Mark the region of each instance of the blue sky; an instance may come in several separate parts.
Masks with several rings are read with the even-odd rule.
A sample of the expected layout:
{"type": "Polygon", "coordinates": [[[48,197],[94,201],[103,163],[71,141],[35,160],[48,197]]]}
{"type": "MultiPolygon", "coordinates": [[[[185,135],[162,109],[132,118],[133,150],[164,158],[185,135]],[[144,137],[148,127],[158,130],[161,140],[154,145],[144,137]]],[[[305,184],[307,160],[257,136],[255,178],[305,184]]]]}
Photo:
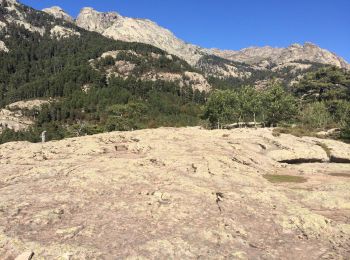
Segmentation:
{"type": "Polygon", "coordinates": [[[82,7],[89,6],[101,11],[116,11],[125,16],[151,19],[160,25],[169,29],[177,36],[185,41],[205,47],[215,47],[223,49],[231,49],[235,50],[251,46],[263,46],[268,45],[276,47],[285,47],[293,43],[303,43],[307,41],[312,42],[338,54],[350,62],[350,0],[215,0],[89,0],[83,1],[75,0],[20,0],[21,2],[37,9],[41,9],[55,5],[60,6],[74,17],[78,14],[82,7]]]}

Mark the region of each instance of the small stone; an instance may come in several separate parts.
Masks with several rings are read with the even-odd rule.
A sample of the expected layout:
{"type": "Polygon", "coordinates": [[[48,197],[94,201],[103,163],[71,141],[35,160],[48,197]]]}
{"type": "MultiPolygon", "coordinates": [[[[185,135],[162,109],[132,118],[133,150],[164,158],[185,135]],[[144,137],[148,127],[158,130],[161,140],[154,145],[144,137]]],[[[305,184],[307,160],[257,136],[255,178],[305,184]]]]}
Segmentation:
{"type": "Polygon", "coordinates": [[[123,151],[121,152],[125,151],[124,152],[128,150],[128,147],[125,145],[117,145],[116,144],[115,149],[117,152],[123,151]]]}
{"type": "Polygon", "coordinates": [[[34,254],[35,253],[31,251],[27,251],[23,253],[15,258],[15,260],[31,260],[33,258],[34,254]]]}

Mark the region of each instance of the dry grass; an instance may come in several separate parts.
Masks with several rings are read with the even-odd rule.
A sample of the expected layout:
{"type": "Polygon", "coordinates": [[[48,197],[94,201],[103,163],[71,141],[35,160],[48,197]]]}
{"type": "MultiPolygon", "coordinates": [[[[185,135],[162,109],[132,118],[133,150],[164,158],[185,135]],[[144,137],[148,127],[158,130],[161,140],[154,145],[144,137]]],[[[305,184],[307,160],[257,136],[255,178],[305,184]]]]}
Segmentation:
{"type": "Polygon", "coordinates": [[[280,127],[273,129],[273,136],[277,137],[281,135],[282,134],[290,134],[295,136],[298,137],[308,136],[313,137],[317,137],[315,130],[307,129],[309,128],[295,127],[280,127]]]}

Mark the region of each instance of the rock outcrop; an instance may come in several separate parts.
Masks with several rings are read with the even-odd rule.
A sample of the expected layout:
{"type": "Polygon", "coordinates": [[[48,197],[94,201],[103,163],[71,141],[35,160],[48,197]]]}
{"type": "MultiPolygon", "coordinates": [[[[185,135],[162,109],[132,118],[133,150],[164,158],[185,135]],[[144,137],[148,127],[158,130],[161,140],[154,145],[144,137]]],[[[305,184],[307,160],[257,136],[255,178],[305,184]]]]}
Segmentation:
{"type": "Polygon", "coordinates": [[[24,112],[30,110],[40,110],[42,105],[50,103],[46,100],[30,100],[28,101],[21,101],[13,103],[8,105],[4,108],[0,110],[0,132],[7,128],[16,131],[25,130],[34,124],[33,118],[26,116],[24,112]]]}
{"type": "Polygon", "coordinates": [[[241,51],[232,51],[228,50],[224,51],[216,49],[209,50],[213,54],[218,56],[229,60],[243,62],[245,63],[258,65],[262,67],[266,67],[266,64],[271,65],[275,64],[280,65],[288,64],[289,63],[299,61],[318,63],[336,66],[342,68],[350,69],[350,65],[343,59],[335,54],[327,50],[323,49],[316,45],[311,43],[306,43],[303,45],[297,44],[293,44],[286,48],[274,48],[269,46],[263,47],[252,47],[240,50],[241,51]]]}
{"type": "Polygon", "coordinates": [[[64,11],[61,7],[57,6],[54,6],[50,8],[46,8],[41,11],[43,11],[59,19],[62,19],[68,22],[74,23],[74,19],[64,11]]]}
{"type": "Polygon", "coordinates": [[[114,12],[102,13],[90,8],[83,8],[78,16],[76,21],[77,25],[87,30],[98,32],[105,36],[118,40],[130,42],[139,42],[149,44],[155,46],[181,58],[193,65],[201,58],[201,49],[198,47],[184,42],[176,37],[173,33],[151,21],[146,19],[137,19],[124,17],[119,14],[114,12]]]}
{"type": "Polygon", "coordinates": [[[6,106],[6,108],[12,111],[19,110],[27,110],[40,109],[42,105],[49,104],[50,100],[36,99],[32,99],[34,100],[17,101],[19,102],[12,103],[6,106]]]}
{"type": "MultiPolygon", "coordinates": [[[[326,152],[316,148],[316,141],[324,142],[329,140],[302,138],[285,135],[274,137],[271,129],[203,130],[199,128],[161,128],[130,132],[116,132],[39,144],[23,142],[6,143],[0,147],[0,255],[5,259],[12,259],[28,250],[35,253],[35,259],[189,259],[199,258],[228,259],[348,259],[350,247],[350,202],[349,164],[335,163],[290,164],[278,163],[280,159],[298,158],[296,153],[311,150],[301,153],[301,157],[309,156],[323,158],[326,152]],[[277,156],[285,151],[290,151],[289,155],[277,156]]],[[[349,151],[350,145],[329,141],[336,148],[349,151]]]]}
{"type": "Polygon", "coordinates": [[[0,31],[4,30],[6,28],[7,24],[1,21],[0,22],[0,31]]]}
{"type": "Polygon", "coordinates": [[[68,38],[74,36],[80,36],[80,33],[70,28],[67,28],[62,26],[56,25],[50,31],[51,36],[59,39],[64,38],[68,38]]]}
{"type": "Polygon", "coordinates": [[[7,52],[9,52],[9,49],[8,49],[3,41],[0,41],[0,51],[7,52]]]}
{"type": "Polygon", "coordinates": [[[1,109],[0,112],[0,132],[7,128],[16,131],[24,130],[26,129],[34,123],[31,119],[23,115],[21,111],[11,111],[7,109],[1,109]]]}

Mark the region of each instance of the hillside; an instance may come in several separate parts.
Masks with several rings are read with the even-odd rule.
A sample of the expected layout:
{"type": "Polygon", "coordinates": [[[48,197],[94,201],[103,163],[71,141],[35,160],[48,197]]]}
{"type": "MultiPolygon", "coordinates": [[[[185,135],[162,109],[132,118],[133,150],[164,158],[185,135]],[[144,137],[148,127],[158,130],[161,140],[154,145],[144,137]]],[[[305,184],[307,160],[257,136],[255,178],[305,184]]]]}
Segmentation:
{"type": "Polygon", "coordinates": [[[13,0],[5,0],[0,2],[0,19],[1,23],[0,36],[3,51],[0,51],[0,106],[4,107],[9,104],[24,100],[53,100],[43,110],[28,112],[36,121],[34,140],[38,137],[37,132],[45,128],[51,129],[55,138],[62,138],[66,126],[81,124],[78,128],[87,125],[91,133],[118,129],[125,130],[166,125],[198,125],[198,110],[207,93],[211,88],[206,79],[186,62],[155,47],[140,43],[130,43],[112,40],[96,33],[87,31],[64,19],[64,15],[57,7],[56,11],[62,16],[56,17],[23,5],[13,0]],[[115,122],[119,114],[129,114],[132,119],[120,124],[115,122]]]}
{"type": "Polygon", "coordinates": [[[197,128],[161,128],[129,132],[116,132],[41,144],[22,142],[3,144],[0,150],[0,228],[0,254],[3,259],[11,259],[25,252],[35,252],[34,259],[102,259],[125,258],[168,259],[208,258],[253,259],[348,259],[350,247],[350,186],[349,179],[350,145],[330,140],[311,138],[299,138],[288,135],[273,136],[271,129],[250,130],[246,129],[208,131],[197,128]]]}

